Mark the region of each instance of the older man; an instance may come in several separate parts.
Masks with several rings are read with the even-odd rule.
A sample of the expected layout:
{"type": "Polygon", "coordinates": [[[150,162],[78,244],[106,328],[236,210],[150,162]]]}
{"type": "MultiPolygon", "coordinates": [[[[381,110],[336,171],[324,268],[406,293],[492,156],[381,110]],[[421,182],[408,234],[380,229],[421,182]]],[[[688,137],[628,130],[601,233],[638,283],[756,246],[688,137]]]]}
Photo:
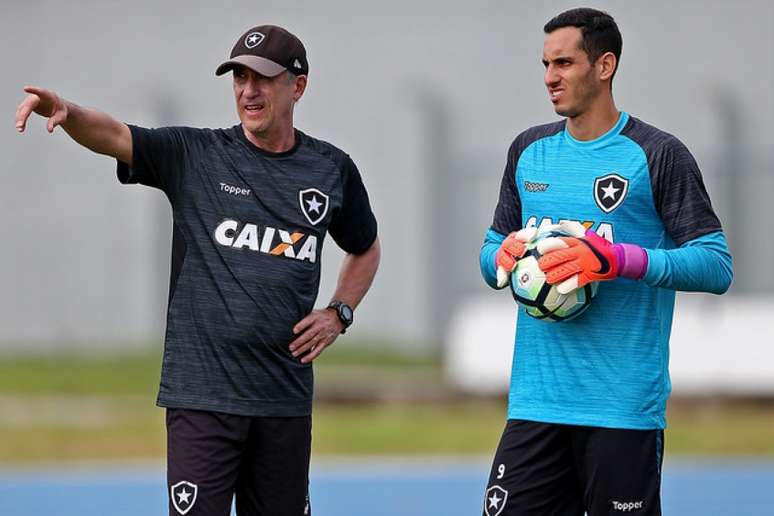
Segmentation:
{"type": "Polygon", "coordinates": [[[358,170],[348,155],[332,145],[306,135],[293,126],[294,107],[306,90],[309,65],[302,41],[281,27],[265,25],[251,28],[236,41],[229,59],[217,68],[217,76],[233,71],[233,87],[240,125],[218,130],[171,127],[147,129],[119,122],[103,112],[78,106],[45,89],[30,86],[16,113],[16,128],[22,132],[32,111],[48,119],[48,132],[60,125],[77,143],[118,160],[117,173],[121,183],[138,183],[161,189],[170,201],[174,223],[166,338],[158,405],[167,409],[169,513],[210,516],[228,515],[235,494],[238,515],[299,516],[311,514],[308,493],[313,378],[311,363],[353,322],[353,310],[367,293],[378,266],[380,253],[376,221],[358,170]],[[327,231],[346,253],[333,298],[326,308],[313,309],[318,292],[322,245],[327,231]]]}

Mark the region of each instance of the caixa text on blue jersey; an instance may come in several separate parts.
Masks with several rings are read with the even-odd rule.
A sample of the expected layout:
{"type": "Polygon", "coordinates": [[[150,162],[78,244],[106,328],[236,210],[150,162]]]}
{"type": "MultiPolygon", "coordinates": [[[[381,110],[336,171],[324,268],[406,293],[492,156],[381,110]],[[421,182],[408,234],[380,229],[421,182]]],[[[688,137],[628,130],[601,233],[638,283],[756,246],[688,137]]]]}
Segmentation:
{"type": "MultiPolygon", "coordinates": [[[[614,229],[612,224],[603,222],[598,224],[595,229],[595,221],[585,220],[577,220],[587,229],[594,229],[598,235],[613,243],[614,243],[614,229]]],[[[559,223],[563,221],[570,221],[570,219],[559,219],[555,221],[550,217],[544,217],[540,219],[539,224],[536,216],[530,216],[527,220],[525,227],[538,227],[538,233],[545,231],[551,226],[559,223]]]]}

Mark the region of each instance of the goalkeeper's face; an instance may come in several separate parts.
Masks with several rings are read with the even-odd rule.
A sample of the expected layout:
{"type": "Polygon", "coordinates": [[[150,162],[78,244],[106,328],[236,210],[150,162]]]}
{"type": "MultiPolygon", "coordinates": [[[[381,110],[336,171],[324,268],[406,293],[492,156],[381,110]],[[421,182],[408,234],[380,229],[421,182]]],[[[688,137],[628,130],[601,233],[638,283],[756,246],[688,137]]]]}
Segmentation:
{"type": "Polygon", "coordinates": [[[547,34],[544,42],[543,61],[545,69],[544,81],[551,101],[557,114],[570,118],[579,116],[587,112],[592,106],[595,100],[607,85],[598,79],[597,69],[589,60],[587,53],[582,48],[582,37],[581,30],[575,27],[564,27],[547,34]]]}

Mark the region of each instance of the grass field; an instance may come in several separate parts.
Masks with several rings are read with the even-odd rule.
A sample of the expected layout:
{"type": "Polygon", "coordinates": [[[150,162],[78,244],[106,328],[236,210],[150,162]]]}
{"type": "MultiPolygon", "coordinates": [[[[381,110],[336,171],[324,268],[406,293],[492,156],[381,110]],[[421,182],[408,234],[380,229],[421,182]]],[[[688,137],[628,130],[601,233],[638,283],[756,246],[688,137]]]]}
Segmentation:
{"type": "MultiPolygon", "coordinates": [[[[0,464],[79,460],[162,459],[166,445],[162,410],[154,406],[160,363],[159,352],[132,355],[89,358],[76,356],[0,358],[0,464]]],[[[387,354],[361,354],[333,348],[316,367],[318,400],[315,405],[313,444],[315,455],[406,455],[417,454],[492,455],[504,423],[505,399],[473,399],[456,396],[443,386],[440,362],[431,358],[418,360],[387,354]]],[[[735,402],[712,400],[679,400],[670,407],[666,444],[669,455],[774,457],[774,405],[770,403],[735,402]]]]}

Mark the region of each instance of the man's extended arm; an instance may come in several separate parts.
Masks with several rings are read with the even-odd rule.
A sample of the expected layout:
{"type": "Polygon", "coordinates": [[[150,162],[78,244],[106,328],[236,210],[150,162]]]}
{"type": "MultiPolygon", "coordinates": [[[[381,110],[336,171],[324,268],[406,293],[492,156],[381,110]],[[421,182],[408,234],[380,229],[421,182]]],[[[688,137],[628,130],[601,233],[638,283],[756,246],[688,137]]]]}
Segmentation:
{"type": "Polygon", "coordinates": [[[48,118],[47,129],[51,134],[56,126],[61,126],[73,140],[95,152],[113,157],[131,166],[132,162],[132,135],[127,125],[114,119],[107,114],[94,109],[81,107],[60,97],[52,91],[36,87],[28,86],[23,89],[28,94],[17,108],[15,122],[17,130],[21,133],[25,130],[28,118],[32,112],[44,117],[48,118]]]}
{"type": "MultiPolygon", "coordinates": [[[[301,363],[309,363],[319,356],[325,348],[332,344],[345,327],[335,311],[325,308],[315,310],[305,317],[294,326],[293,331],[297,336],[290,345],[290,352],[296,357],[303,355],[301,363]]],[[[355,309],[369,289],[378,268],[380,257],[380,245],[378,237],[368,250],[361,254],[346,254],[340,269],[336,291],[333,295],[333,299],[342,301],[355,309]]]]}

